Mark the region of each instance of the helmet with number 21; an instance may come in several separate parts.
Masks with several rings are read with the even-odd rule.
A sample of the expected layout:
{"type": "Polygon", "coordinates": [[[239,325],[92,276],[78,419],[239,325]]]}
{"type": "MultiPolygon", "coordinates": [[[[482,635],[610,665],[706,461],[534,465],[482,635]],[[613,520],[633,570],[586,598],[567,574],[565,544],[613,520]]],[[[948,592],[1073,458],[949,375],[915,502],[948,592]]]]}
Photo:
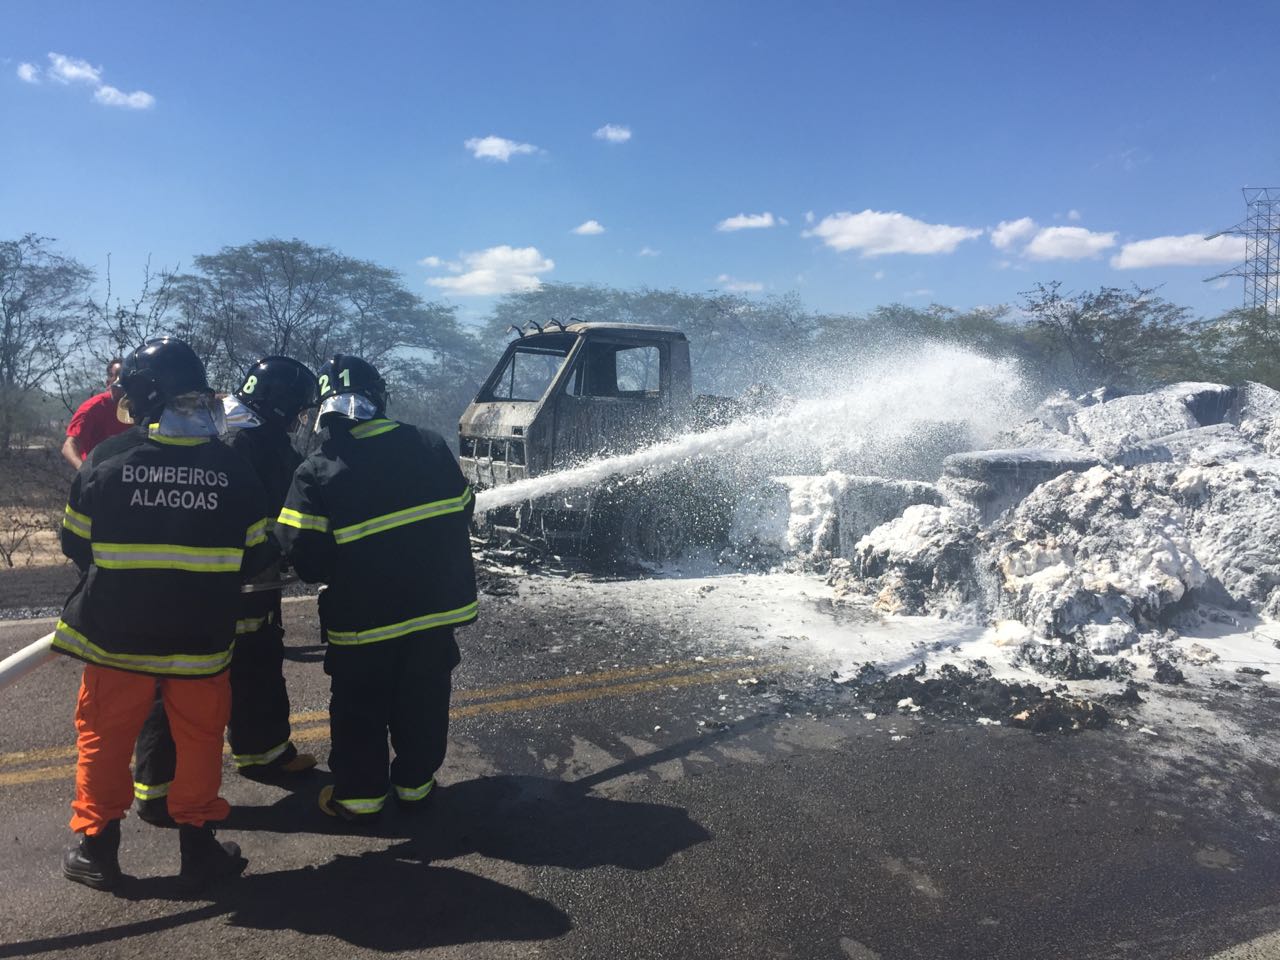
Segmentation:
{"type": "Polygon", "coordinates": [[[335,414],[356,420],[366,420],[384,416],[387,402],[386,383],[373,365],[356,356],[337,354],[321,368],[319,373],[320,407],[317,427],[327,414],[335,414]]]}

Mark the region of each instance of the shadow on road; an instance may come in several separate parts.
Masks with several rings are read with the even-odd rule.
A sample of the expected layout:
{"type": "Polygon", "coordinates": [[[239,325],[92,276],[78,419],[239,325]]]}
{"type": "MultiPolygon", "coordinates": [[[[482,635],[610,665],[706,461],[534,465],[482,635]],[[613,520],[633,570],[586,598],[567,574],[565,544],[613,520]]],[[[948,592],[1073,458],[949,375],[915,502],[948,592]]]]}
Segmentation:
{"type": "MultiPolygon", "coordinates": [[[[487,941],[537,941],[561,936],[572,928],[565,913],[544,900],[492,880],[453,868],[429,866],[401,856],[401,850],[391,849],[352,856],[340,855],[322,866],[248,876],[227,883],[213,893],[214,902],[175,914],[98,930],[0,946],[0,957],[19,957],[113,943],[223,916],[234,927],[334,937],[361,948],[392,952],[487,941]]],[[[119,893],[122,898],[141,901],[178,900],[173,877],[130,880],[119,893]]]]}
{"type": "Polygon", "coordinates": [[[526,865],[550,865],[574,869],[611,865],[633,870],[649,870],[664,864],[675,853],[710,839],[710,834],[681,808],[648,803],[623,801],[591,796],[575,783],[526,776],[497,776],[471,780],[440,790],[436,811],[410,841],[415,856],[427,862],[446,860],[474,853],[526,865]]]}
{"type": "MultiPolygon", "coordinates": [[[[249,875],[215,890],[212,904],[103,929],[0,946],[0,958],[25,956],[118,942],[223,916],[231,926],[335,937],[358,947],[390,952],[487,941],[536,941],[560,937],[572,927],[567,915],[553,904],[518,889],[438,862],[473,854],[519,864],[584,869],[608,864],[635,871],[657,868],[677,852],[711,838],[682,808],[590,796],[581,785],[536,777],[500,776],[481,778],[441,788],[433,810],[415,815],[398,815],[391,809],[370,839],[403,838],[394,846],[353,856],[340,855],[320,866],[249,875]]],[[[327,832],[330,822],[316,808],[311,794],[293,794],[268,807],[235,808],[225,830],[273,830],[277,832],[327,832]]],[[[173,877],[128,879],[118,895],[129,901],[182,901],[173,877]]],[[[246,854],[253,860],[252,842],[246,842],[246,854]]]]}
{"type": "Polygon", "coordinates": [[[480,778],[438,788],[434,809],[419,814],[401,815],[390,801],[381,821],[366,828],[353,827],[319,813],[312,792],[291,793],[270,806],[236,806],[223,826],[227,830],[291,833],[365,833],[372,837],[406,840],[409,855],[426,862],[452,859],[473,853],[514,863],[582,869],[606,864],[637,870],[659,867],[674,853],[711,838],[682,808],[591,796],[580,784],[530,776],[496,776],[480,778]]]}
{"type": "Polygon", "coordinates": [[[389,952],[415,950],[485,941],[535,941],[560,937],[572,928],[567,915],[547,901],[484,877],[453,868],[429,866],[404,857],[400,847],[353,856],[339,855],[323,866],[246,877],[229,889],[223,903],[232,926],[262,930],[290,930],[304,934],[336,937],[355,946],[389,952]]]}

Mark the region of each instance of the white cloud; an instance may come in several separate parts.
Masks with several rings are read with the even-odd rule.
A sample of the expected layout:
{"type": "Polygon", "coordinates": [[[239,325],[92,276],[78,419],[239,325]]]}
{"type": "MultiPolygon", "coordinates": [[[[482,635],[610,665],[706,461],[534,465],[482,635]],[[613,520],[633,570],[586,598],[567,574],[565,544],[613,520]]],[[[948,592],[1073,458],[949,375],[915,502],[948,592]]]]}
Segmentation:
{"type": "Polygon", "coordinates": [[[101,67],[94,67],[87,61],[69,57],[58,53],[51,52],[47,55],[50,62],[49,75],[59,82],[66,84],[74,82],[82,82],[97,85],[101,80],[101,67]]]}
{"type": "Polygon", "coordinates": [[[883,280],[885,278],[886,274],[884,270],[877,270],[873,275],[873,279],[877,281],[883,280]]]}
{"type": "Polygon", "coordinates": [[[1033,259],[1042,260],[1062,259],[1073,260],[1097,257],[1101,252],[1115,245],[1115,232],[1094,232],[1082,227],[1049,227],[1039,231],[1024,250],[1025,255],[1033,259]]]}
{"type": "Polygon", "coordinates": [[[426,282],[430,285],[460,296],[487,296],[536,290],[542,285],[538,275],[554,269],[554,261],[544,256],[534,247],[514,248],[508,245],[501,245],[484,250],[462,254],[461,262],[445,264],[457,276],[430,277],[426,282]]]}
{"type": "Polygon", "coordinates": [[[932,296],[934,292],[931,288],[920,288],[913,290],[907,291],[902,295],[906,298],[916,298],[932,296]]]}
{"type": "Polygon", "coordinates": [[[571,232],[578,235],[586,236],[603,234],[605,230],[604,226],[594,219],[589,219],[573,229],[571,232]]]}
{"type": "Polygon", "coordinates": [[[815,216],[813,211],[806,211],[804,215],[804,220],[806,224],[812,224],[815,220],[815,216]]]}
{"type": "Polygon", "coordinates": [[[1196,266],[1229,263],[1245,260],[1246,239],[1238,236],[1219,236],[1207,241],[1199,233],[1178,236],[1164,236],[1124,244],[1116,255],[1111,258],[1111,266],[1117,269],[1136,269],[1169,266],[1196,266]]]}
{"type": "Polygon", "coordinates": [[[144,91],[136,91],[127,94],[110,85],[102,85],[95,91],[94,99],[101,104],[130,109],[148,109],[155,105],[155,98],[150,94],[144,91]]]}
{"type": "Polygon", "coordinates": [[[1216,291],[1224,290],[1229,284],[1229,279],[1224,277],[1223,277],[1210,284],[1211,288],[1216,291]]]}
{"type": "Polygon", "coordinates": [[[438,268],[444,265],[444,261],[438,257],[433,255],[422,258],[418,262],[419,264],[430,268],[438,268]]]}
{"type": "Polygon", "coordinates": [[[632,136],[632,132],[630,128],[625,126],[608,123],[598,129],[593,134],[593,138],[604,140],[611,143],[626,143],[632,136]]]}
{"type": "Polygon", "coordinates": [[[644,245],[638,253],[638,256],[645,257],[656,257],[660,255],[660,251],[644,245]]]}
{"type": "MultiPolygon", "coordinates": [[[[94,66],[87,61],[51,51],[48,55],[50,65],[44,75],[63,85],[88,84],[94,87],[94,100],[102,105],[137,110],[149,109],[155,105],[155,97],[148,92],[139,90],[127,93],[113,86],[102,83],[102,68],[94,66]]],[[[41,73],[32,63],[21,63],[17,69],[18,76],[27,83],[39,83],[41,73]]]]}
{"type": "Polygon", "coordinates": [[[719,222],[716,227],[716,231],[729,232],[746,229],[752,229],[771,228],[779,222],[770,211],[759,214],[749,214],[741,213],[736,216],[728,218],[719,222]]]}
{"type": "Polygon", "coordinates": [[[838,251],[860,250],[864,258],[895,253],[924,254],[952,253],[961,242],[980,236],[984,232],[978,229],[926,223],[897,212],[873,211],[869,209],[857,214],[841,212],[827,216],[803,235],[818,237],[828,246],[838,251]]]}
{"type": "Polygon", "coordinates": [[[724,290],[731,292],[761,292],[764,288],[764,284],[759,282],[753,281],[738,280],[726,274],[722,274],[717,277],[717,283],[721,285],[724,290]]]}
{"type": "Polygon", "coordinates": [[[472,138],[465,141],[464,146],[478,159],[489,159],[507,163],[513,155],[522,155],[539,153],[539,148],[530,144],[517,142],[497,136],[490,135],[482,138],[472,138]]]}
{"type": "Polygon", "coordinates": [[[1037,229],[1037,223],[1030,217],[1023,217],[1016,220],[1000,222],[991,232],[990,238],[992,245],[998,249],[1005,250],[1017,243],[1030,237],[1037,229]]]}
{"type": "Polygon", "coordinates": [[[1067,212],[1066,217],[1069,221],[1075,222],[1081,220],[1081,215],[1079,211],[1075,209],[1072,209],[1067,212]]]}

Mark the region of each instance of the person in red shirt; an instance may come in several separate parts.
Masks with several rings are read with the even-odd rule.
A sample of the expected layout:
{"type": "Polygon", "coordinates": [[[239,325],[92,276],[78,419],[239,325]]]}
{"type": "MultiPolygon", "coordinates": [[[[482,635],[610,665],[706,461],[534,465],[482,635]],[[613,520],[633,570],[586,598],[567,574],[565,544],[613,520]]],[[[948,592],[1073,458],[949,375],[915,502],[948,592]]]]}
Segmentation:
{"type": "Polygon", "coordinates": [[[95,446],[104,440],[129,428],[130,424],[121,422],[117,415],[117,405],[123,394],[117,384],[121,363],[120,357],[110,360],[107,369],[106,390],[90,398],[80,405],[71,419],[61,452],[65,460],[77,470],[95,446]]]}

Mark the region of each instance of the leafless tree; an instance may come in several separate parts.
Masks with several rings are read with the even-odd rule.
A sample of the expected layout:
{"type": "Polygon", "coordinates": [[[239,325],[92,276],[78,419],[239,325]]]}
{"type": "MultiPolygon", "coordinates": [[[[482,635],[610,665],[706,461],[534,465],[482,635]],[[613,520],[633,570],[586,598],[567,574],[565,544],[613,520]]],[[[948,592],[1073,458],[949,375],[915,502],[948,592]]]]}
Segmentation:
{"type": "Polygon", "coordinates": [[[29,233],[17,240],[0,241],[0,455],[7,455],[29,405],[63,373],[70,358],[81,349],[90,332],[93,310],[89,292],[95,274],[86,266],[53,250],[53,239],[29,233]]]}

